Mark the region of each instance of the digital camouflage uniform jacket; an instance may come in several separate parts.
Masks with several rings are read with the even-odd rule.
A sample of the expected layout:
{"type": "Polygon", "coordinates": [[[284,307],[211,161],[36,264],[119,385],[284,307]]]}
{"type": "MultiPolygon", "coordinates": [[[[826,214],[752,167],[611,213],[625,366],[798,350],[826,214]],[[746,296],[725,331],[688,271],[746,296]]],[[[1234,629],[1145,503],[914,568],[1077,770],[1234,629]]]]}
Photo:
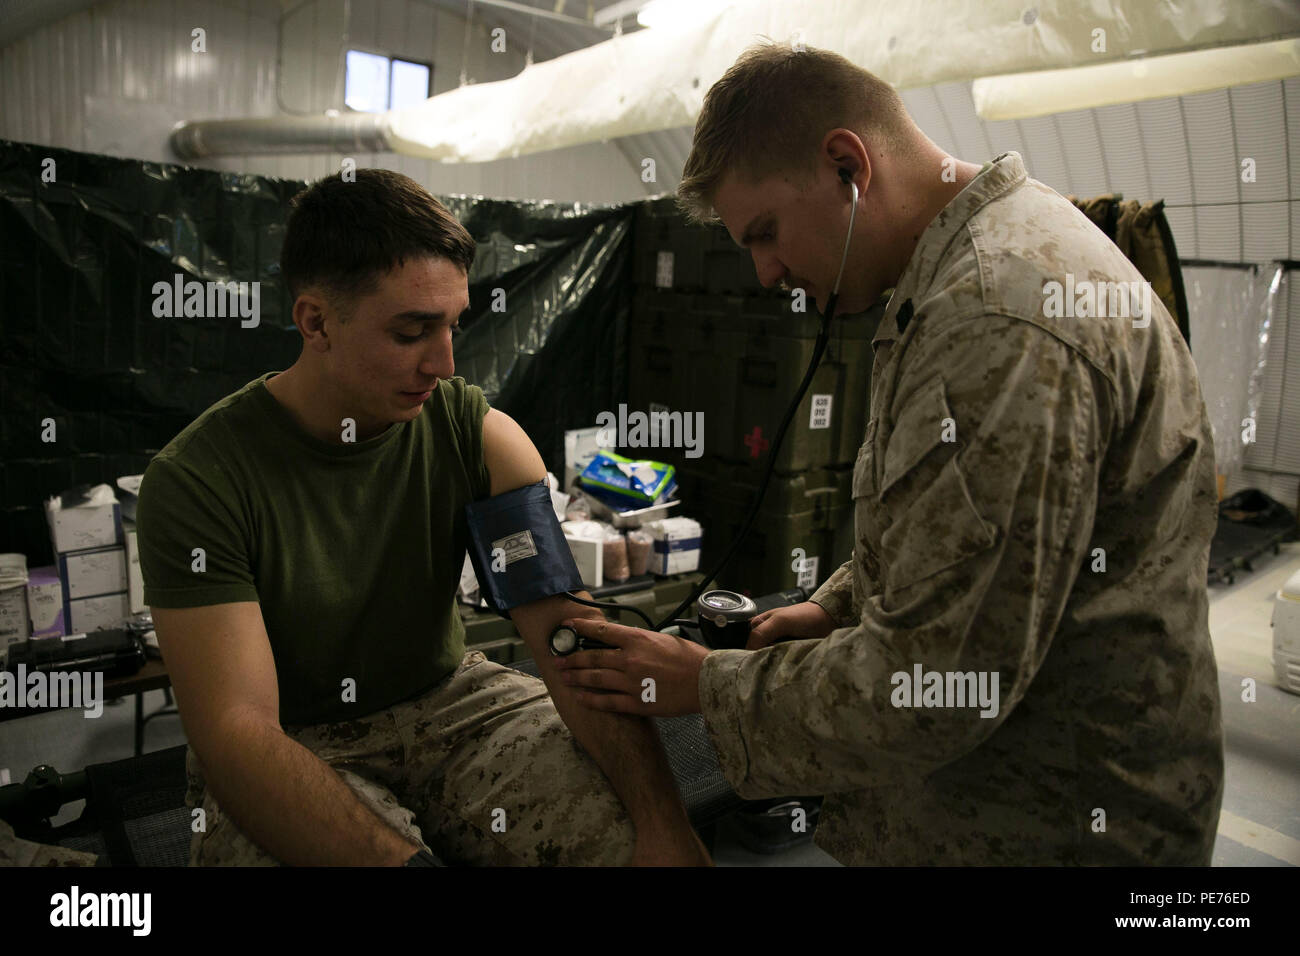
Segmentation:
{"type": "Polygon", "coordinates": [[[870,420],[853,474],[855,554],[812,596],[837,623],[828,638],[786,642],[757,652],[720,650],[705,658],[699,684],[703,714],[727,779],[744,798],[826,793],[816,843],[846,864],[1209,864],[1222,797],[1223,751],[1216,663],[1207,629],[1206,568],[1217,511],[1212,436],[1190,353],[1167,311],[1153,295],[1146,319],[1082,317],[1086,282],[1142,282],[1136,269],[1074,205],[1028,175],[1013,151],[990,163],[927,227],[894,292],[875,338],[870,420]],[[996,714],[956,695],[971,685],[929,672],[998,676],[996,714]],[[1045,305],[1052,280],[1072,293],[1073,314],[1045,305]]]}

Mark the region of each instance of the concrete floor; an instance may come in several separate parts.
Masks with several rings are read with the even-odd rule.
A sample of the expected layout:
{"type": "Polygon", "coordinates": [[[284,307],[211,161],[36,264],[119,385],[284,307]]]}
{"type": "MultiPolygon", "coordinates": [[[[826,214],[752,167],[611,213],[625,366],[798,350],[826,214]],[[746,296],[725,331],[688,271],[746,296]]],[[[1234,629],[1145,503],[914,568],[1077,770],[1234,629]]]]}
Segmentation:
{"type": "MultiPolygon", "coordinates": [[[[1210,626],[1219,668],[1226,747],[1226,788],[1213,862],[1215,866],[1300,866],[1300,697],[1277,689],[1273,675],[1271,618],[1274,595],[1288,577],[1300,568],[1300,541],[1283,546],[1281,554],[1257,561],[1253,573],[1239,575],[1233,585],[1210,588],[1210,626]],[[1243,679],[1255,678],[1257,700],[1252,703],[1241,702],[1243,679]]],[[[87,721],[77,711],[64,711],[0,723],[0,784],[6,772],[18,783],[34,765],[45,762],[64,772],[133,755],[133,699],[106,704],[102,718],[87,721]]],[[[722,825],[713,852],[719,866],[838,866],[833,859],[810,843],[774,856],[751,853],[739,843],[731,826],[722,825]]],[[[186,742],[178,716],[164,716],[150,722],[146,730],[145,751],[165,749],[186,742]]],[[[84,804],[80,801],[66,806],[54,822],[58,824],[77,818],[84,804]]],[[[145,713],[164,707],[162,690],[145,694],[145,713]]]]}

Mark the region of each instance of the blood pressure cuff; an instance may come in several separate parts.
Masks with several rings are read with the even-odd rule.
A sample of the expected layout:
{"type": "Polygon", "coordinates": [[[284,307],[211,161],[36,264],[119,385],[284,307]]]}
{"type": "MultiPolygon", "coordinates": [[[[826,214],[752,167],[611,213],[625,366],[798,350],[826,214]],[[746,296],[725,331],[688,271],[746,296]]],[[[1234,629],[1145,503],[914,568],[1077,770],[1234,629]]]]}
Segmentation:
{"type": "Polygon", "coordinates": [[[584,584],[555,514],[547,483],[543,481],[470,504],[465,508],[470,540],[468,553],[479,583],[481,595],[495,612],[509,619],[508,609],[540,599],[582,589],[584,584]]]}

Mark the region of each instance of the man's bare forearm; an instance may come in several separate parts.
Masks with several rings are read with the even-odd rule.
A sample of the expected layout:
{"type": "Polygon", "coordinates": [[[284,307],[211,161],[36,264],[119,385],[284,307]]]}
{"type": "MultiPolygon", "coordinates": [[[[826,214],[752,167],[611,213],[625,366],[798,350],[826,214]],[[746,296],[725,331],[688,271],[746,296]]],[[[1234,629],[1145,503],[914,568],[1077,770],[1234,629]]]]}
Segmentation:
{"type": "Polygon", "coordinates": [[[690,825],[656,729],[648,717],[599,711],[583,706],[577,702],[574,689],[560,681],[552,664],[549,660],[543,669],[550,668],[551,675],[546,682],[557,710],[578,741],[602,769],[627,809],[638,831],[654,827],[690,825]]]}
{"type": "Polygon", "coordinates": [[[222,811],[254,842],[283,864],[305,866],[401,865],[420,849],[375,815],[332,768],[276,726],[251,719],[233,722],[217,752],[207,755],[214,765],[203,764],[205,780],[222,811]]]}
{"type": "MultiPolygon", "coordinates": [[[[656,730],[650,718],[593,710],[578,703],[574,689],[561,680],[547,645],[550,632],[565,619],[587,617],[596,620],[605,620],[599,610],[579,605],[558,596],[511,609],[512,620],[533,653],[558,713],[580,744],[597,763],[624,804],[638,832],[690,827],[689,821],[656,730]]],[[[591,600],[589,593],[580,590],[578,596],[591,600]]]]}

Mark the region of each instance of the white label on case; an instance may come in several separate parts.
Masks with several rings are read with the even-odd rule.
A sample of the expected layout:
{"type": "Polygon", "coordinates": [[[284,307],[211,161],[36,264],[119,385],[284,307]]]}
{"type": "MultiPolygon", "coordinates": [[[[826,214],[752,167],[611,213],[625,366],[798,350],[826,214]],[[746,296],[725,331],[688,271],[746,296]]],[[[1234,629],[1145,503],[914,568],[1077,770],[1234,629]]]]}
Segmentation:
{"type": "Polygon", "coordinates": [[[808,590],[814,587],[817,579],[818,557],[814,556],[805,558],[802,565],[803,569],[798,573],[796,582],[797,586],[808,590]]]}
{"type": "Polygon", "coordinates": [[[829,394],[816,394],[812,395],[809,429],[825,429],[830,427],[833,395],[829,394]]]}

